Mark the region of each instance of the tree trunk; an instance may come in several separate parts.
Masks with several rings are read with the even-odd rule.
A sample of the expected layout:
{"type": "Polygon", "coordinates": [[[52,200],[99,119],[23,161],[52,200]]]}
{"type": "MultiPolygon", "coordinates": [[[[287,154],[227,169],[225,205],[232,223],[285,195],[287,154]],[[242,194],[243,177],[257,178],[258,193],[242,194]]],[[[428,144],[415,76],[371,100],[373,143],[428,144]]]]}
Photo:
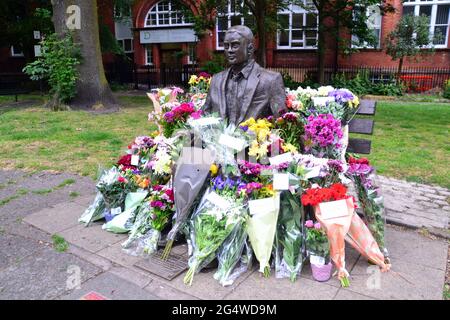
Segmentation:
{"type": "Polygon", "coordinates": [[[266,54],[267,40],[267,34],[265,28],[266,11],[267,7],[266,0],[260,0],[256,1],[255,8],[255,15],[258,37],[258,42],[259,42],[257,54],[257,60],[260,65],[265,68],[267,64],[266,54]]]}
{"type": "Polygon", "coordinates": [[[74,29],[73,32],[75,42],[80,44],[83,59],[79,67],[79,79],[77,83],[77,96],[70,102],[70,106],[77,109],[112,110],[116,110],[118,106],[107,81],[104,70],[100,45],[97,6],[97,0],[52,0],[53,12],[53,22],[55,27],[55,31],[62,36],[68,31],[66,24],[66,20],[72,13],[66,14],[67,8],[71,5],[77,5],[80,9],[80,15],[81,29],[74,29]]]}
{"type": "Polygon", "coordinates": [[[323,20],[319,12],[319,20],[318,41],[318,83],[322,85],[324,84],[325,80],[325,38],[324,40],[325,34],[324,30],[321,26],[323,25],[323,20]]]}
{"type": "Polygon", "coordinates": [[[400,81],[402,71],[403,61],[403,57],[401,57],[399,61],[399,63],[397,73],[397,81],[400,81]]]}

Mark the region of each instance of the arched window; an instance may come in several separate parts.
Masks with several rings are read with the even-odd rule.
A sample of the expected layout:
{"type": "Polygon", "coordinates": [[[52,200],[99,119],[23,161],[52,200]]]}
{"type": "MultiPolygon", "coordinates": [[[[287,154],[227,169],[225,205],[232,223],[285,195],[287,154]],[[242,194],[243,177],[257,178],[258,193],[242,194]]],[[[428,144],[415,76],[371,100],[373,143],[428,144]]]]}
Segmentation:
{"type": "MultiPolygon", "coordinates": [[[[317,46],[318,29],[317,16],[312,9],[308,10],[298,5],[290,4],[286,10],[280,11],[278,13],[278,20],[282,28],[278,33],[277,38],[277,49],[309,49],[316,48],[317,46]]],[[[304,0],[304,4],[311,8],[313,8],[310,0],[304,0]]]]}
{"type": "Polygon", "coordinates": [[[146,18],[145,25],[147,27],[158,27],[171,26],[188,25],[192,25],[188,18],[185,17],[182,9],[178,3],[173,3],[169,0],[165,1],[161,1],[154,5],[149,11],[146,18]]]}

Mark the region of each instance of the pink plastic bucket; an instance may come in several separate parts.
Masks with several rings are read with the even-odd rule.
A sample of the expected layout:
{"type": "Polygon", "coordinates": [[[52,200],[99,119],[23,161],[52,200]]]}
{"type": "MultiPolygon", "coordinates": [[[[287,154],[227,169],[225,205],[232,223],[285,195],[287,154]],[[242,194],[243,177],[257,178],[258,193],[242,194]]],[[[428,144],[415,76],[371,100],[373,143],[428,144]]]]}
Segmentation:
{"type": "Polygon", "coordinates": [[[332,265],[331,260],[329,263],[325,265],[311,264],[313,278],[317,281],[322,282],[328,281],[331,277],[332,265]]]}

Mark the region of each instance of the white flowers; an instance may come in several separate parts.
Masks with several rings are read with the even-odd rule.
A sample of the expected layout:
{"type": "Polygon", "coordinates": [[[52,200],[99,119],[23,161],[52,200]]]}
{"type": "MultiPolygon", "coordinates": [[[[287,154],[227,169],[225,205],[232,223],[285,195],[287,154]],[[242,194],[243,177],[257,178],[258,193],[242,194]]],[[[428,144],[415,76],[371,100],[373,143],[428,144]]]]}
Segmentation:
{"type": "Polygon", "coordinates": [[[171,174],[171,167],[172,159],[170,155],[164,150],[158,150],[154,156],[153,171],[157,174],[163,175],[164,174],[171,174]]]}

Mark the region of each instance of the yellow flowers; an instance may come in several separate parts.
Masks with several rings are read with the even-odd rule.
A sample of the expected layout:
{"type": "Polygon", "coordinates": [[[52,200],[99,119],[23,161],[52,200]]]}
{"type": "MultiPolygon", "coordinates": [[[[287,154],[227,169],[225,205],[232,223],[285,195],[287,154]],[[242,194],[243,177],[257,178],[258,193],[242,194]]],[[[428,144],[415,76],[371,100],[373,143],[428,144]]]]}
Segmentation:
{"type": "Polygon", "coordinates": [[[210,166],[210,170],[211,174],[213,177],[217,175],[218,171],[218,169],[217,165],[213,164],[210,166]]]}
{"type": "Polygon", "coordinates": [[[360,102],[359,103],[359,98],[355,95],[354,94],[354,98],[353,100],[348,102],[348,104],[350,108],[354,108],[358,107],[358,106],[360,102]]]}
{"type": "Polygon", "coordinates": [[[297,148],[293,145],[289,143],[285,143],[287,144],[283,144],[282,147],[283,151],[286,152],[298,153],[298,152],[297,148]]]}
{"type": "Polygon", "coordinates": [[[246,121],[241,123],[239,127],[247,127],[249,131],[253,132],[256,136],[256,139],[252,141],[251,145],[249,149],[249,155],[258,159],[266,156],[268,152],[268,148],[271,144],[268,140],[271,133],[271,128],[274,126],[266,119],[261,119],[255,120],[254,118],[250,118],[246,121]]]}

